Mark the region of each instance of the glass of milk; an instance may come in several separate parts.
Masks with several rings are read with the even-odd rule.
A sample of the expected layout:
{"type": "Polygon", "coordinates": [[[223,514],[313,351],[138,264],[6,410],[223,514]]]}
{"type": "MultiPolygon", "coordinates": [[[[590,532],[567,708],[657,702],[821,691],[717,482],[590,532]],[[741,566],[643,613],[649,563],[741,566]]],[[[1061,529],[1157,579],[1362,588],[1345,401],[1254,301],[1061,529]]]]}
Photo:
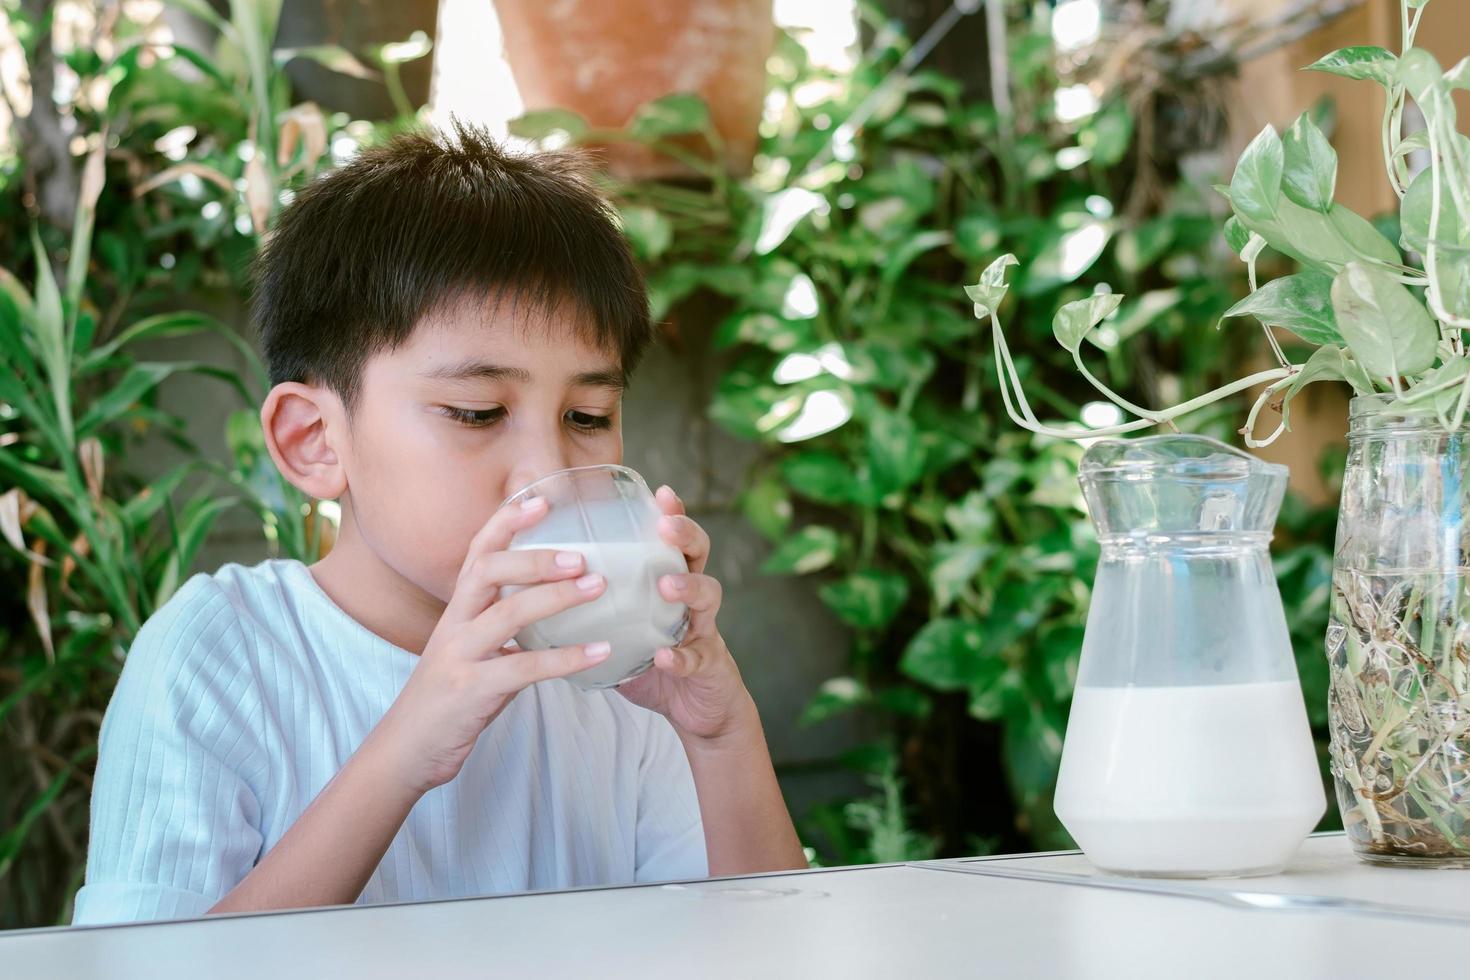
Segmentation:
{"type": "Polygon", "coordinates": [[[1102,546],[1055,796],[1055,812],[1090,860],[1101,870],[1120,874],[1171,877],[1241,876],[1280,871],[1325,811],[1326,803],[1268,547],[1287,481],[1287,471],[1207,437],[1168,435],[1096,442],[1083,457],[1079,478],[1102,546]]]}
{"type": "Polygon", "coordinates": [[[630,468],[611,464],[573,468],[546,475],[514,493],[501,506],[516,506],[533,497],[546,497],[550,506],[542,520],[513,537],[510,550],[545,549],[581,552],[586,557],[586,572],[604,575],[607,585],[601,596],[530,625],[515,637],[522,649],[542,649],[603,641],[611,644],[611,656],[597,666],[569,676],[570,682],[585,690],[612,687],[647,670],[658,647],[678,645],[688,626],[688,607],[663,600],[656,585],[661,576],[689,571],[682,553],[659,538],[657,526],[661,514],[644,479],[630,468]]]}

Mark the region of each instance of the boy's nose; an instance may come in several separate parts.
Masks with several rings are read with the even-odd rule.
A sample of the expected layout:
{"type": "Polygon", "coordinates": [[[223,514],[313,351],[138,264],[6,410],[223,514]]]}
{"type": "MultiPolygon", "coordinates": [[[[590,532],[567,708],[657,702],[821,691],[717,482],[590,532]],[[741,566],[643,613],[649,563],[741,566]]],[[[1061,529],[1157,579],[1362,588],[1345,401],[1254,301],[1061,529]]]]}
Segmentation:
{"type": "Polygon", "coordinates": [[[560,470],[568,468],[572,465],[555,446],[526,447],[517,453],[515,460],[507,475],[503,497],[508,497],[536,480],[560,470]]]}

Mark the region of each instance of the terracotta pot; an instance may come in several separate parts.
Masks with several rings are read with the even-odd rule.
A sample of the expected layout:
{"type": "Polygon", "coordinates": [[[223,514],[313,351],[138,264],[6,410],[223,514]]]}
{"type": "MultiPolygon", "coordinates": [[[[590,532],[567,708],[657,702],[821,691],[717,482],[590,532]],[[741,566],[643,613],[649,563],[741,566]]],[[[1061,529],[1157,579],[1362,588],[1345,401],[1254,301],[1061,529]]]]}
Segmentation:
{"type": "MultiPolygon", "coordinates": [[[[507,56],[527,110],[561,108],[576,111],[596,127],[624,127],[638,107],[655,98],[678,92],[695,92],[709,104],[713,123],[725,143],[727,168],[733,172],[746,172],[753,157],[765,92],[766,62],[774,42],[771,0],[496,0],[507,56]]],[[[679,176],[688,171],[671,159],[639,146],[619,144],[606,149],[609,169],[623,177],[679,176]]],[[[707,152],[703,139],[683,144],[707,152]]]]}

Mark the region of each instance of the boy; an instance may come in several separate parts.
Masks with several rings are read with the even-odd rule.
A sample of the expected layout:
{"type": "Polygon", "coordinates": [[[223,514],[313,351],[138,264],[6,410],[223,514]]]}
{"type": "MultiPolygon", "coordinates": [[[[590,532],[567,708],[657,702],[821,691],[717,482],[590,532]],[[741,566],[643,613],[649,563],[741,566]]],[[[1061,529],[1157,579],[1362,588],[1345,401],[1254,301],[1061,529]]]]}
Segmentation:
{"type": "Polygon", "coordinates": [[[513,533],[541,518],[543,509],[496,509],[513,490],[554,469],[622,460],[620,401],[626,378],[652,337],[643,283],[606,206],[565,156],[508,157],[481,131],[459,126],[453,140],[405,134],[312,184],[287,209],[257,265],[255,310],[273,385],[260,416],[273,461],[307,495],[341,501],[341,527],[332,553],[311,567],[283,559],[194,577],[144,626],[130,652],[102,731],[86,882],[76,902],[76,923],[183,917],[207,913],[460,896],[805,867],[805,861],[777,785],[755,707],[715,624],[721,587],[704,573],[710,541],[668,487],[659,488],[660,534],[686,554],[691,574],[661,579],[661,594],[691,607],[691,627],[680,648],[659,650],[652,670],[615,690],[583,693],[562,679],[603,659],[606,645],[523,652],[508,643],[526,624],[597,597],[606,586],[575,553],[505,550],[513,533]],[[507,584],[532,586],[506,598],[507,584]]]}

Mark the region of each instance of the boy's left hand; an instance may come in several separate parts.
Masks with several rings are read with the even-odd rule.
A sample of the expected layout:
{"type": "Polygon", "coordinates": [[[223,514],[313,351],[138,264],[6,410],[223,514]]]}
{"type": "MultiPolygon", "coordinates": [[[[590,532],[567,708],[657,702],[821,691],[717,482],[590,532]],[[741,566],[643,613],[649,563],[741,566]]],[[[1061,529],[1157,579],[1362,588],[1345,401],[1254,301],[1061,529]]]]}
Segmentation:
{"type": "Polygon", "coordinates": [[[668,601],[688,605],[690,617],[688,629],[679,647],[658,649],[651,669],[616,688],[631,702],[667,716],[681,737],[714,740],[743,734],[743,727],[757,722],[754,703],[745,687],[736,664],[715,624],[722,597],[722,587],[716,579],[704,574],[711,544],[708,534],[686,514],[682,502],[669,486],[662,486],[654,496],[662,515],[658,525],[662,540],[683,552],[689,567],[688,575],[663,576],[658,583],[660,595],[668,601]]]}

